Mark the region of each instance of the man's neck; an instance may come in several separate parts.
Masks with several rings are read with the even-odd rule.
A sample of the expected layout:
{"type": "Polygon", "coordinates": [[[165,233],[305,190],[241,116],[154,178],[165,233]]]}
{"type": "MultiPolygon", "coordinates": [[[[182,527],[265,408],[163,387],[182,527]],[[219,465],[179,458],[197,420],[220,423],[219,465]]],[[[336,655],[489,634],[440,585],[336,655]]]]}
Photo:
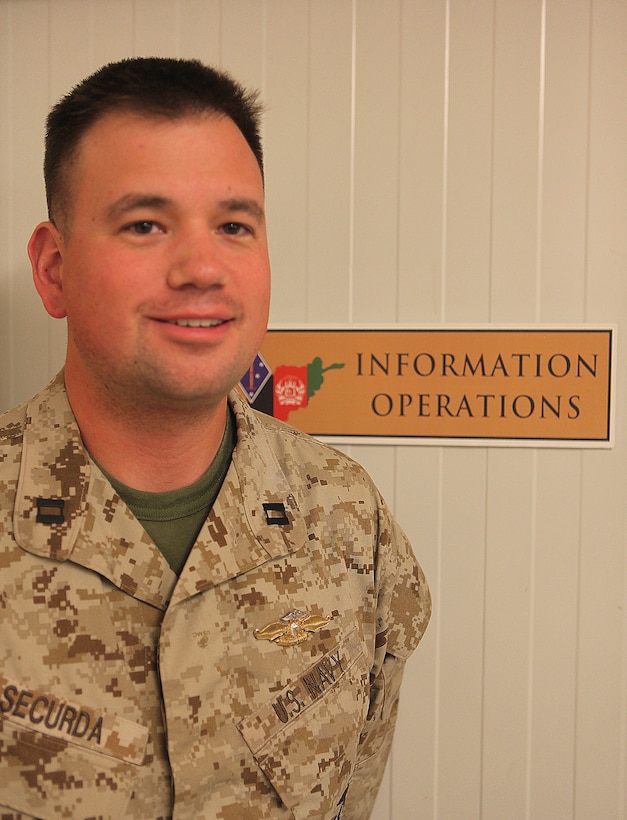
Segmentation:
{"type": "Polygon", "coordinates": [[[191,408],[187,411],[169,409],[152,412],[145,407],[134,413],[106,402],[95,402],[83,391],[74,389],[65,377],[68,396],[86,448],[94,460],[108,473],[124,484],[134,489],[150,492],[163,492],[191,485],[203,475],[211,464],[220,446],[225,431],[227,404],[226,398],[215,405],[191,408]]]}

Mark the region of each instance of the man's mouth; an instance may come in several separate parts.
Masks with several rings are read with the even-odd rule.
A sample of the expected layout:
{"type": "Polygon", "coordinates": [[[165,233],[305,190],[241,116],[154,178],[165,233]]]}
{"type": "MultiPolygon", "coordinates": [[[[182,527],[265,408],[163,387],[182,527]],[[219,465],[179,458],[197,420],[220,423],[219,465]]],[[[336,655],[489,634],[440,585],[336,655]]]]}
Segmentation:
{"type": "Polygon", "coordinates": [[[215,319],[183,318],[179,319],[166,320],[167,323],[176,325],[181,327],[202,328],[206,328],[215,327],[225,323],[225,320],[215,319]]]}

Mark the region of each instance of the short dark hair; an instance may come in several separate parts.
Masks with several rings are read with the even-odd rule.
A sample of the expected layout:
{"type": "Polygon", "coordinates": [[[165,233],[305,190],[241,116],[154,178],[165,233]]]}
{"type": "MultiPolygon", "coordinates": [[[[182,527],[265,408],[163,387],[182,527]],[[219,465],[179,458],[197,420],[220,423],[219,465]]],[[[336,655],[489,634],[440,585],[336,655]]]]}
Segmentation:
{"type": "Polygon", "coordinates": [[[44,176],[49,219],[54,222],[63,221],[70,211],[69,169],[76,156],[80,140],[88,129],[107,114],[115,112],[130,112],[151,117],[170,119],[210,113],[229,117],[239,129],[253,152],[263,175],[263,155],[260,134],[260,118],[262,110],[257,91],[246,89],[226,73],[204,64],[197,60],[143,57],[126,59],[105,65],[80,83],[54,106],[47,117],[44,168],[44,176]]]}

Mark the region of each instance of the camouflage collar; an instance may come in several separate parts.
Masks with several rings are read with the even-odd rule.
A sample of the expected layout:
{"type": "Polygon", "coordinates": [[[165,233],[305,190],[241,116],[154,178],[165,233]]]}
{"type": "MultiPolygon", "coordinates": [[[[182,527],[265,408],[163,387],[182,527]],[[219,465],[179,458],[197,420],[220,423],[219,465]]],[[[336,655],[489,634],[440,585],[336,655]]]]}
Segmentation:
{"type": "Polygon", "coordinates": [[[306,542],[306,526],[297,504],[296,497],[264,427],[264,419],[251,409],[238,391],[233,391],[228,398],[236,418],[238,439],[231,465],[220,492],[194,547],[194,561],[189,561],[174,592],[173,603],[184,598],[217,585],[270,560],[275,559],[302,547],[306,542]]]}
{"type": "Polygon", "coordinates": [[[23,447],[14,511],[15,539],[24,550],[57,561],[69,560],[98,572],[125,591],[162,609],[172,597],[179,601],[233,577],[257,565],[300,548],[306,541],[306,528],[290,484],[269,439],[265,423],[274,423],[256,414],[236,390],[229,398],[237,421],[238,441],[226,480],[192,551],[193,559],[189,561],[178,580],[159,551],[86,452],[65,391],[62,372],[28,404],[23,429],[23,447]]]}

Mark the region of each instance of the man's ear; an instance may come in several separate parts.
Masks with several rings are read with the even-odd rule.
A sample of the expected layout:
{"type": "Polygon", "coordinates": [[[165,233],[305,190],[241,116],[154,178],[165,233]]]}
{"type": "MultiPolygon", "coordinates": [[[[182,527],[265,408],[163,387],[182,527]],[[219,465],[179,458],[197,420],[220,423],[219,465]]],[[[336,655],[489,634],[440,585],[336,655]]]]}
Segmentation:
{"type": "Polygon", "coordinates": [[[61,236],[55,225],[50,221],[40,223],[35,229],[28,244],[28,253],[31,263],[34,283],[46,310],[53,318],[64,318],[66,314],[62,278],[63,252],[64,244],[61,236]]]}

